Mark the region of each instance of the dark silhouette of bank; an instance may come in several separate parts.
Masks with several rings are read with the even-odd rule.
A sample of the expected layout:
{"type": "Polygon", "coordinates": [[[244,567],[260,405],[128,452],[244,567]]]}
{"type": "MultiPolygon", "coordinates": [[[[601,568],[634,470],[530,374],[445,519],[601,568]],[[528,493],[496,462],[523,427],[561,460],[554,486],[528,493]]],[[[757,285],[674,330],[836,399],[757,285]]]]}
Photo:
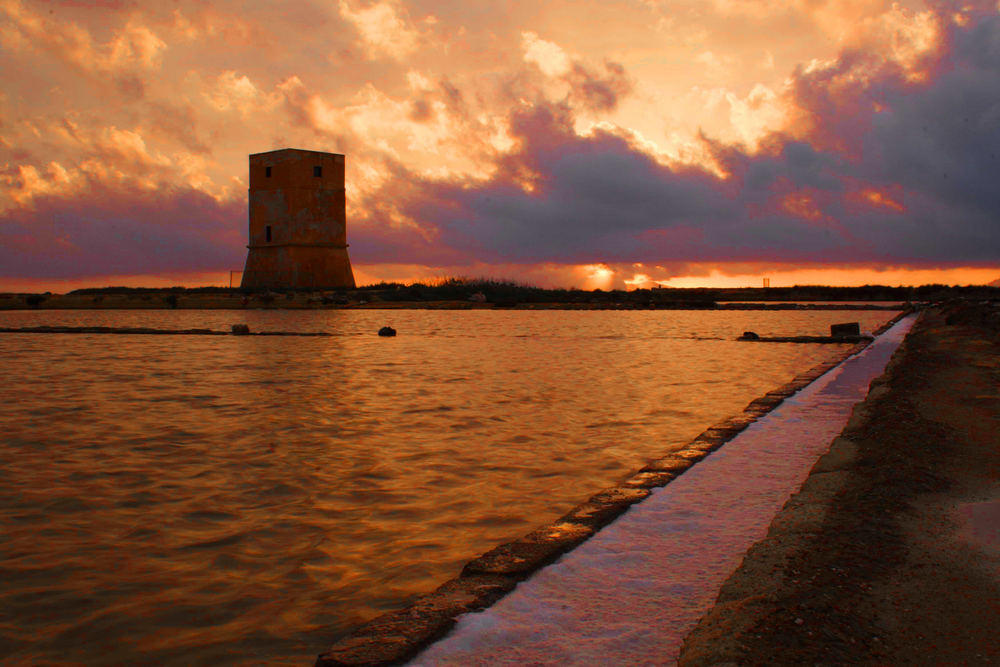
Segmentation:
{"type": "Polygon", "coordinates": [[[758,288],[665,288],[610,291],[535,287],[510,281],[485,278],[449,278],[430,284],[417,283],[407,284],[385,282],[352,288],[240,287],[174,287],[170,288],[118,287],[81,288],[64,295],[50,294],[0,293],[0,310],[25,309],[123,309],[131,308],[226,309],[266,308],[286,309],[341,308],[497,308],[618,309],[738,310],[842,310],[899,309],[900,304],[955,301],[1000,301],[1000,287],[981,285],[958,286],[930,285],[903,287],[871,285],[855,287],[805,286],[758,288]],[[171,295],[177,296],[176,307],[164,300],[171,295]]]}

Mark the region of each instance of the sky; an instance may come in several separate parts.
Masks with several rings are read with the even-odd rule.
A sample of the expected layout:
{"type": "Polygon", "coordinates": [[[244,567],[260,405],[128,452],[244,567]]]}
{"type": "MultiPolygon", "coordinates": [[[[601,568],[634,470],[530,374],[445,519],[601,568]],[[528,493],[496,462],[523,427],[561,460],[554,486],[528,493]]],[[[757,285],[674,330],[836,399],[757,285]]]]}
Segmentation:
{"type": "Polygon", "coordinates": [[[96,0],[0,1],[0,290],[64,291],[83,286],[228,284],[230,272],[242,270],[247,252],[247,154],[288,147],[346,154],[349,250],[358,283],[486,276],[561,287],[743,286],[807,284],[981,284],[1000,280],[1000,5],[994,1],[760,0],[502,1],[304,0],[294,3],[96,0]]]}

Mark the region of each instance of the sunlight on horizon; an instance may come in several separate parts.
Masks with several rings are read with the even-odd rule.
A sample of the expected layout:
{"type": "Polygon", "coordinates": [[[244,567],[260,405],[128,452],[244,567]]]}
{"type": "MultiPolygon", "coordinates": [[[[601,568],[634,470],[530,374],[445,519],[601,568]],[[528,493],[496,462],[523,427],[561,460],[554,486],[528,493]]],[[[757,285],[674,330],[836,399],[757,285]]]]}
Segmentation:
{"type": "MultiPolygon", "coordinates": [[[[531,280],[508,270],[496,273],[480,272],[469,274],[441,271],[425,274],[413,269],[402,275],[395,270],[381,271],[363,266],[354,266],[358,289],[383,282],[434,284],[447,277],[478,278],[505,280],[536,287],[592,290],[669,288],[762,288],[764,278],[769,278],[771,288],[811,285],[838,287],[854,287],[868,285],[899,287],[937,284],[950,286],[989,285],[1000,281],[1000,269],[965,267],[949,269],[832,269],[777,271],[756,274],[726,272],[716,268],[703,275],[682,275],[655,280],[646,273],[625,273],[603,263],[570,267],[565,272],[529,273],[531,280]]],[[[139,287],[164,289],[172,287],[229,287],[230,273],[201,272],[196,274],[136,275],[50,280],[0,279],[0,292],[41,292],[66,293],[77,289],[111,287],[139,287]]],[[[234,287],[239,288],[239,275],[235,276],[234,287]]]]}

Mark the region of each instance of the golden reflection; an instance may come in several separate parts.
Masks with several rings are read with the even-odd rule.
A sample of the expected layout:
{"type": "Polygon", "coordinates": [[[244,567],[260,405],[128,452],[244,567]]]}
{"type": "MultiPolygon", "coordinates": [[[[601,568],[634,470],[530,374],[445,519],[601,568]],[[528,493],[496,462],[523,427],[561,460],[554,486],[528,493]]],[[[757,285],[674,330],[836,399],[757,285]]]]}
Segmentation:
{"type": "MultiPolygon", "coordinates": [[[[0,337],[0,403],[6,407],[5,446],[0,452],[0,532],[4,537],[4,585],[0,590],[0,640],[6,665],[56,662],[181,664],[243,661],[248,654],[269,664],[302,664],[355,625],[427,591],[454,575],[466,560],[549,521],[762,394],[833,353],[825,346],[753,346],[733,340],[746,329],[768,334],[817,333],[844,316],[838,312],[546,311],[393,311],[396,339],[378,338],[386,311],[241,312],[252,329],[331,331],[332,338],[73,336],[57,341],[18,335],[0,337]]],[[[47,312],[68,322],[223,328],[232,311],[47,312]]],[[[871,329],[892,315],[886,311],[857,311],[863,329],[871,329]]]]}

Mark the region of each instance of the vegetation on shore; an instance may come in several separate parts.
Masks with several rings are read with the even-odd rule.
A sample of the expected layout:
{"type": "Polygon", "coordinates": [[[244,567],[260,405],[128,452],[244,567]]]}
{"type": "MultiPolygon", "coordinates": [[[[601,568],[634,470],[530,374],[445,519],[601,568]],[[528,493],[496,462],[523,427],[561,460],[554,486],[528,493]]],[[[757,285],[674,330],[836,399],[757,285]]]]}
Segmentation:
{"type": "Polygon", "coordinates": [[[419,283],[408,284],[384,282],[352,289],[303,290],[285,289],[255,290],[221,287],[167,288],[117,287],[86,288],[75,290],[65,295],[43,294],[0,294],[0,309],[23,308],[105,308],[128,307],[155,308],[205,308],[246,307],[303,308],[349,306],[404,307],[408,304],[465,304],[469,307],[504,307],[561,304],[571,307],[599,307],[712,309],[726,303],[825,302],[921,302],[959,299],[1000,300],[1000,287],[927,285],[915,287],[894,287],[879,285],[840,287],[809,285],[762,288],[661,288],[629,290],[586,290],[574,288],[543,288],[511,281],[482,278],[446,278],[431,284],[419,283]]]}

